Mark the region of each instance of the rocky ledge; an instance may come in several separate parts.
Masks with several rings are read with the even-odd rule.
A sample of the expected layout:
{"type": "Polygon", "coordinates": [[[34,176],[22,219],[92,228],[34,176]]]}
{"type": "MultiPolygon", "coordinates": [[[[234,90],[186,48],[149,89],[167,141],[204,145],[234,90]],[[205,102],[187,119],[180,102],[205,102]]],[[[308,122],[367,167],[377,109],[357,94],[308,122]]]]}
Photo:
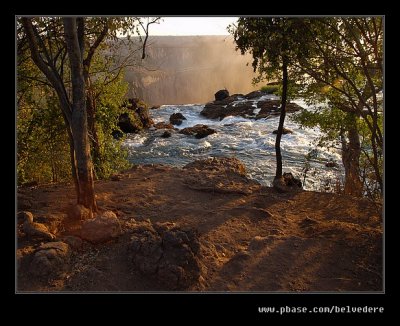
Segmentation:
{"type": "MultiPolygon", "coordinates": [[[[268,118],[272,116],[280,114],[281,106],[280,100],[274,95],[268,95],[267,93],[260,91],[255,91],[245,95],[239,94],[229,95],[228,90],[220,90],[215,95],[216,100],[215,100],[206,104],[200,114],[209,119],[218,119],[222,120],[228,116],[241,116],[247,118],[261,119],[262,118],[268,118]]],[[[286,104],[286,112],[295,112],[300,110],[303,108],[296,103],[290,102],[286,104]]]]}

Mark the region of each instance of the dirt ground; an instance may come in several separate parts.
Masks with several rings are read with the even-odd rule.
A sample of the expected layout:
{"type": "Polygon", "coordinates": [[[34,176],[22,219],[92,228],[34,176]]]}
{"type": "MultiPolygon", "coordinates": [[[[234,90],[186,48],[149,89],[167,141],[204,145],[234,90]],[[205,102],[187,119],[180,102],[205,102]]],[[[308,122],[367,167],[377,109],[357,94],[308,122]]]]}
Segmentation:
{"type": "MultiPolygon", "coordinates": [[[[221,174],[220,170],[204,169],[195,165],[186,169],[160,165],[142,165],[120,174],[120,181],[97,181],[94,186],[100,212],[110,210],[116,213],[124,228],[132,219],[139,221],[148,219],[152,222],[173,222],[182,227],[191,227],[198,230],[203,249],[202,261],[208,269],[201,286],[190,289],[191,291],[244,292],[382,291],[382,239],[383,231],[381,210],[368,201],[342,195],[304,191],[289,193],[278,193],[272,188],[262,186],[240,175],[232,173],[221,174]]],[[[153,279],[141,274],[130,265],[125,252],[130,233],[124,233],[119,237],[106,243],[98,244],[83,242],[82,247],[73,251],[70,266],[62,275],[48,279],[37,278],[32,276],[28,259],[41,243],[26,237],[17,224],[18,242],[16,255],[18,263],[17,277],[17,291],[44,291],[164,291],[163,286],[153,279]]],[[[69,220],[66,214],[70,205],[75,203],[74,185],[57,184],[30,188],[18,189],[19,210],[31,211],[37,220],[49,226],[58,237],[78,234],[80,223],[69,220]]]]}

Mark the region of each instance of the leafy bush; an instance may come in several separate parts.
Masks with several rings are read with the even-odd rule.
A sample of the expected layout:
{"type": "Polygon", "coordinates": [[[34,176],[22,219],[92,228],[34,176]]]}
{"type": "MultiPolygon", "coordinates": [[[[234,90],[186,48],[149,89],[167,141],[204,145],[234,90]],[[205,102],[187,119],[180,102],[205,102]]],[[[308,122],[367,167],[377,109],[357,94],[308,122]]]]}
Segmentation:
{"type": "Polygon", "coordinates": [[[260,90],[266,93],[267,94],[277,94],[277,93],[279,89],[279,85],[264,85],[266,86],[262,86],[260,90]]]}

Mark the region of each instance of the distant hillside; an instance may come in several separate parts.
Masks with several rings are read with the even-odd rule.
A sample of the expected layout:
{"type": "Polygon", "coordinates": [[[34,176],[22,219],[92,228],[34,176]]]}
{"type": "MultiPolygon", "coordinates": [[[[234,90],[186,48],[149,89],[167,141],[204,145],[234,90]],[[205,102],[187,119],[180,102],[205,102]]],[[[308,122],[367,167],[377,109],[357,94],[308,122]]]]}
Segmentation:
{"type": "Polygon", "coordinates": [[[256,76],[251,66],[252,59],[250,55],[242,56],[235,48],[232,37],[228,36],[154,36],[149,38],[148,45],[146,49],[146,58],[142,62],[143,67],[127,67],[125,79],[129,82],[129,96],[140,97],[152,105],[202,103],[212,100],[215,92],[220,89],[226,88],[231,93],[247,93],[257,88],[252,85],[252,78],[256,76]]]}

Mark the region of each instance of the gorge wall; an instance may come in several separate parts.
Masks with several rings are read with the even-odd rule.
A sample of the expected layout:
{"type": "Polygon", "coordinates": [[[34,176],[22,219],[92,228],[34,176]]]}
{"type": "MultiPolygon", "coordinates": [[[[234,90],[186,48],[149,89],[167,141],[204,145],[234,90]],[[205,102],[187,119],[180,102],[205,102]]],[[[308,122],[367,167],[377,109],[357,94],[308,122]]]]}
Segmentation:
{"type": "Polygon", "coordinates": [[[256,76],[251,65],[252,59],[251,55],[241,55],[239,51],[235,51],[235,45],[231,36],[154,36],[149,38],[146,50],[146,58],[140,61],[140,65],[126,68],[125,79],[129,84],[128,96],[141,98],[151,105],[174,104],[205,103],[214,99],[214,94],[217,90],[225,88],[229,90],[230,94],[239,93],[247,93],[260,87],[252,85],[252,79],[256,76]]]}

